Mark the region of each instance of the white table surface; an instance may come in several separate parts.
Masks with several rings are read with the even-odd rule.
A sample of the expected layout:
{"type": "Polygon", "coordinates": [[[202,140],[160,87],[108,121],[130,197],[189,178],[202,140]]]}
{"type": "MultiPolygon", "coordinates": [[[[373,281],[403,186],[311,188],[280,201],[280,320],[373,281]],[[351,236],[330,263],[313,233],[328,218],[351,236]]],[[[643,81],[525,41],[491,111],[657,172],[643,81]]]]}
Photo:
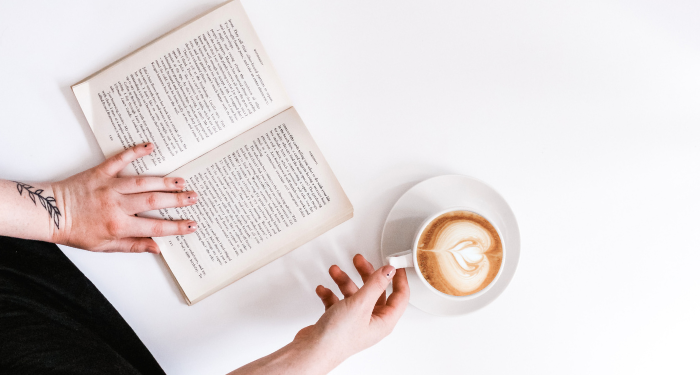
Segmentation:
{"type": "MultiPolygon", "coordinates": [[[[491,184],[509,201],[519,221],[523,246],[518,272],[507,290],[494,303],[475,313],[455,318],[437,318],[410,307],[389,338],[340,365],[333,374],[360,374],[697,373],[700,329],[700,246],[698,242],[700,198],[700,3],[693,0],[595,1],[320,1],[244,0],[244,4],[292,99],[355,206],[356,217],[191,308],[185,305],[160,260],[153,255],[99,254],[63,247],[65,252],[115,306],[169,374],[221,374],[267,354],[288,343],[299,329],[316,321],[324,309],[313,292],[316,285],[332,283],[326,271],[333,263],[350,269],[352,255],[359,252],[378,263],[380,231],[391,206],[410,186],[428,177],[449,173],[468,174],[491,184]]],[[[0,1],[0,177],[26,181],[64,178],[104,160],[69,86],[183,22],[217,4],[216,0],[0,1]]]]}

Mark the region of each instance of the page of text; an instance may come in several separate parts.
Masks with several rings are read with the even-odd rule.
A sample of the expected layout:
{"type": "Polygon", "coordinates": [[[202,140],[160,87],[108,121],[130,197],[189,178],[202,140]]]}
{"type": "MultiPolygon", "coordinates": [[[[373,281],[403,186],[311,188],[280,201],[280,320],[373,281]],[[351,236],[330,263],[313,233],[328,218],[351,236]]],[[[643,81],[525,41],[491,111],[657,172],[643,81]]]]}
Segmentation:
{"type": "Polygon", "coordinates": [[[156,239],[170,268],[190,299],[195,299],[215,286],[265,259],[286,243],[294,242],[296,238],[307,236],[324,224],[353,209],[329,167],[294,109],[290,109],[170,174],[185,178],[187,189],[196,191],[199,195],[198,203],[189,207],[165,209],[147,215],[173,220],[192,219],[198,223],[198,230],[193,234],[156,239]]]}
{"type": "Polygon", "coordinates": [[[72,88],[105,155],[110,156],[138,143],[153,142],[155,146],[153,154],[133,162],[123,175],[165,175],[263,121],[279,113],[291,105],[274,70],[239,1],[232,1],[155,41],[87,80],[72,88]]]}

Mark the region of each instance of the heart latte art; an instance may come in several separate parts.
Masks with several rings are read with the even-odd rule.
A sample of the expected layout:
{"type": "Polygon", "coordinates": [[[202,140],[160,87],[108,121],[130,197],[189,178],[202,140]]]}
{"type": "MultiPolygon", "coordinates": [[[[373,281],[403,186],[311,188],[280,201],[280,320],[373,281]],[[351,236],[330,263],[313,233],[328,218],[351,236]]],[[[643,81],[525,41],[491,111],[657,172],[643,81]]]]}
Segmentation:
{"type": "Polygon", "coordinates": [[[439,216],[431,221],[420,236],[417,251],[418,268],[430,285],[441,292],[455,296],[464,296],[476,293],[490,284],[499,272],[503,257],[503,249],[500,236],[492,224],[483,217],[470,211],[452,211],[439,216]]]}

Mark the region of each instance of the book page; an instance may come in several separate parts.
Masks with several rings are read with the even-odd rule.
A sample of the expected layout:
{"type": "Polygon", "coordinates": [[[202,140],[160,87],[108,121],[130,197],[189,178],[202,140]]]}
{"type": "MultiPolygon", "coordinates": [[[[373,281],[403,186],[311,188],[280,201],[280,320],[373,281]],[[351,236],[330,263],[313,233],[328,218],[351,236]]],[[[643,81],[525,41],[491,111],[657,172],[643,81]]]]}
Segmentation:
{"type": "Polygon", "coordinates": [[[73,87],[74,92],[104,154],[108,157],[136,144],[153,141],[155,148],[152,154],[132,163],[121,175],[147,175],[162,176],[172,171],[291,106],[268,57],[239,1],[231,1],[163,36],[73,87]]]}
{"type": "Polygon", "coordinates": [[[155,238],[170,269],[190,302],[195,302],[319,235],[352,216],[352,206],[294,108],[289,109],[175,171],[170,176],[185,178],[187,190],[195,190],[199,195],[198,203],[193,206],[152,211],[142,215],[172,220],[191,219],[198,222],[198,231],[187,235],[155,238]]]}

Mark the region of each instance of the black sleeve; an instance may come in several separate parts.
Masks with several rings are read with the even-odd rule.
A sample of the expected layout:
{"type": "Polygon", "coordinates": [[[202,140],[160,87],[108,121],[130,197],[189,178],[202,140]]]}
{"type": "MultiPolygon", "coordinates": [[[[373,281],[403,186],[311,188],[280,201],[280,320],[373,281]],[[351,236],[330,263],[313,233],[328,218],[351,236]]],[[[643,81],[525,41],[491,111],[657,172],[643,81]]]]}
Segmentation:
{"type": "Polygon", "coordinates": [[[109,302],[55,244],[24,240],[0,236],[0,374],[164,374],[163,370],[133,331],[109,302]]]}

